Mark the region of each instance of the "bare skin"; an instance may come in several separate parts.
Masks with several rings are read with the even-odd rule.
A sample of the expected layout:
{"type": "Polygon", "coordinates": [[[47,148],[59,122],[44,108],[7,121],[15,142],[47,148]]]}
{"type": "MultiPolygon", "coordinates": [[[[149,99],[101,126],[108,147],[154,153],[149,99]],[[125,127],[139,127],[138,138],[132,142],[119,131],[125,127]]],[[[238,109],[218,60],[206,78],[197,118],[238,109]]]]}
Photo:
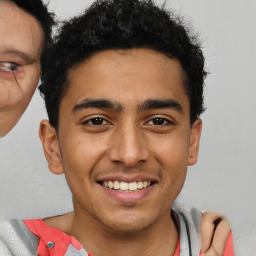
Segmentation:
{"type": "Polygon", "coordinates": [[[6,135],[14,126],[16,124],[27,107],[32,97],[39,80],[40,74],[40,58],[44,36],[40,25],[36,19],[19,8],[14,4],[8,1],[0,1],[0,33],[1,37],[0,46],[0,137],[6,135]]]}
{"type": "Polygon", "coordinates": [[[74,220],[74,211],[72,211],[65,214],[57,216],[46,218],[44,220],[45,224],[50,227],[58,229],[67,234],[71,235],[72,224],[74,220]]]}
{"type": "Polygon", "coordinates": [[[222,256],[224,251],[226,242],[228,238],[230,231],[230,225],[227,219],[222,214],[214,212],[204,212],[203,214],[200,231],[201,235],[202,252],[203,252],[205,256],[222,256]]]}

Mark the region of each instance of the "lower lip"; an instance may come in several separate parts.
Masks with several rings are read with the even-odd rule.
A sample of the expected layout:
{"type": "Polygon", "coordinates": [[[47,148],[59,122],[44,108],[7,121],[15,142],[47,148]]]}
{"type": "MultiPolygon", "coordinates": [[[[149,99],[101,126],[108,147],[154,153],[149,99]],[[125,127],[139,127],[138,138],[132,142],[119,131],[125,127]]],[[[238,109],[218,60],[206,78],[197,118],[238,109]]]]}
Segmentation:
{"type": "Polygon", "coordinates": [[[108,188],[102,185],[101,186],[107,193],[108,195],[118,201],[126,203],[139,201],[148,196],[150,192],[154,189],[155,185],[156,184],[152,184],[152,185],[148,187],[137,191],[132,192],[121,192],[117,190],[111,189],[108,188]]]}

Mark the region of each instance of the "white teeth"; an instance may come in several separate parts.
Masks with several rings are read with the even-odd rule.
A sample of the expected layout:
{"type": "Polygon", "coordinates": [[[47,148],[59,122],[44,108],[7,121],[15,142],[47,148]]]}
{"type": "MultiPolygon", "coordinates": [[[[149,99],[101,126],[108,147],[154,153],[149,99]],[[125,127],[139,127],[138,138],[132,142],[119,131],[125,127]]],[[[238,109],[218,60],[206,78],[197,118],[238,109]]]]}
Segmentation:
{"type": "Polygon", "coordinates": [[[127,183],[128,182],[111,181],[104,181],[102,184],[106,187],[110,188],[111,189],[119,190],[124,191],[138,191],[136,190],[141,189],[149,187],[151,184],[151,182],[149,181],[143,181],[127,183]]]}
{"type": "Polygon", "coordinates": [[[111,181],[108,182],[108,187],[111,189],[115,188],[114,187],[114,183],[111,181]]]}
{"type": "Polygon", "coordinates": [[[120,189],[124,191],[124,190],[128,190],[129,186],[129,184],[125,182],[121,182],[120,185],[120,189]]]}
{"type": "Polygon", "coordinates": [[[133,191],[137,190],[138,187],[136,182],[131,182],[133,183],[129,183],[129,190],[133,191]]]}
{"type": "Polygon", "coordinates": [[[114,181],[114,189],[118,190],[120,187],[120,183],[118,181],[114,181]]]}
{"type": "Polygon", "coordinates": [[[143,187],[143,182],[141,181],[137,183],[138,185],[137,184],[138,188],[138,189],[142,189],[143,187]]]}

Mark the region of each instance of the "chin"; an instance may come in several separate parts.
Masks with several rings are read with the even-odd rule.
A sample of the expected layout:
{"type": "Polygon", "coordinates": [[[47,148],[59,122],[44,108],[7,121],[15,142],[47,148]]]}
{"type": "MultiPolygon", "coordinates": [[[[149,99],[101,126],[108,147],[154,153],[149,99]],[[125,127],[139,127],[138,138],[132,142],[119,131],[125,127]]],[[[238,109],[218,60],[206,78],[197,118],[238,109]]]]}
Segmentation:
{"type": "Polygon", "coordinates": [[[146,229],[152,225],[153,223],[153,221],[145,218],[146,217],[142,217],[127,215],[129,216],[122,216],[116,217],[103,223],[108,229],[115,233],[129,234],[133,233],[137,233],[142,231],[146,229]]]}

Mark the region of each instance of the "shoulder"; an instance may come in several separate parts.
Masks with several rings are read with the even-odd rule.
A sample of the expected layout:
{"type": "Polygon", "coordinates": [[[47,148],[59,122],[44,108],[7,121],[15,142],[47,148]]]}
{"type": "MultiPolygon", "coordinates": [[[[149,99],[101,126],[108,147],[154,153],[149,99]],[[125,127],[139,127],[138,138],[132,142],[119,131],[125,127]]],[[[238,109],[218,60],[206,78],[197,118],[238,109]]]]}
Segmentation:
{"type": "Polygon", "coordinates": [[[5,221],[0,223],[0,255],[3,256],[7,256],[26,255],[28,256],[37,255],[37,250],[38,238],[30,232],[22,220],[11,220],[9,221],[5,221]]]}

